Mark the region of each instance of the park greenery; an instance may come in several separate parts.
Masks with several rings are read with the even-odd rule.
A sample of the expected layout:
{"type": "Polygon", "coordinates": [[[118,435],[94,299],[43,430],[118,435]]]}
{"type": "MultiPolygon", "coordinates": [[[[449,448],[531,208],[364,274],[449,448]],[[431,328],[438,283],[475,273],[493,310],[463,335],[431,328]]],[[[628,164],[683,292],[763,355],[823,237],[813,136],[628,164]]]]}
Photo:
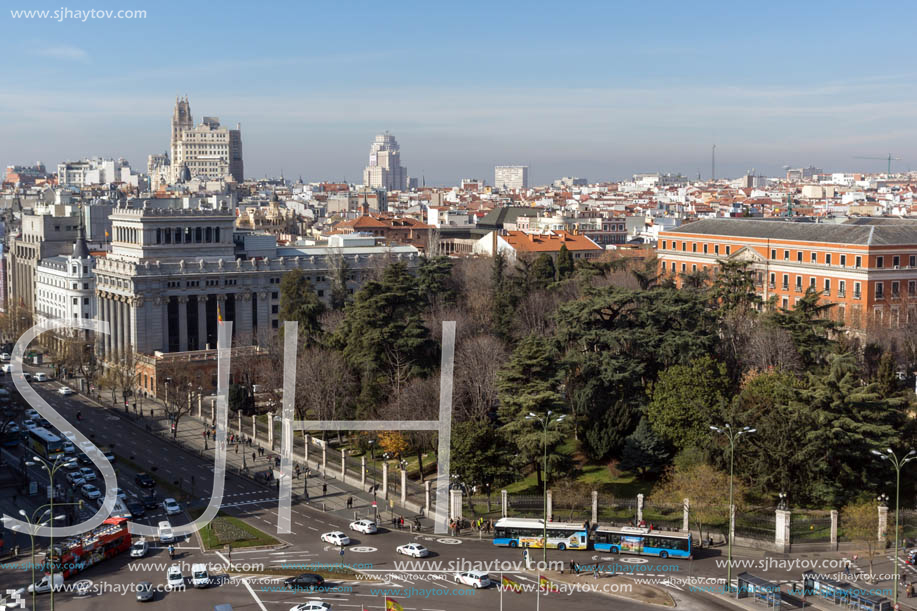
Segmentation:
{"type": "MultiPolygon", "coordinates": [[[[597,260],[575,260],[565,248],[555,259],[547,255],[519,260],[423,258],[416,269],[395,261],[382,262],[352,295],[346,289],[346,269],[331,307],[323,307],[305,276],[292,271],[282,279],[280,313],[299,324],[298,417],[325,418],[436,419],[438,412],[441,321],[457,321],[452,468],[467,487],[485,496],[525,479],[531,493],[539,492],[545,477],[551,486],[582,478],[597,465],[611,474],[631,473],[659,503],[681,503],[687,494],[698,499],[698,506],[723,505],[728,494],[729,446],[710,426],[754,427],[757,433],[741,438],[735,448],[736,489],[740,502],[773,503],[781,492],[797,507],[840,508],[888,491],[892,473],[871,454],[870,449],[910,449],[915,437],[914,418],[898,371],[913,371],[917,358],[907,324],[846,330],[816,290],[810,288],[789,311],[756,296],[754,276],[744,262],[724,261],[716,274],[659,275],[656,260],[613,255],[597,260]],[[544,415],[567,416],[545,428],[528,414],[544,415]],[[542,468],[547,444],[547,475],[542,468]]],[[[411,457],[419,479],[428,474],[436,441],[433,432],[404,432],[375,437],[376,448],[396,459],[411,457]]],[[[270,388],[279,388],[280,349],[257,378],[270,388]]],[[[234,404],[251,403],[251,393],[236,389],[234,404]]],[[[354,434],[349,441],[365,450],[371,437],[354,434]]],[[[695,520],[719,520],[699,510],[695,520]]]]}

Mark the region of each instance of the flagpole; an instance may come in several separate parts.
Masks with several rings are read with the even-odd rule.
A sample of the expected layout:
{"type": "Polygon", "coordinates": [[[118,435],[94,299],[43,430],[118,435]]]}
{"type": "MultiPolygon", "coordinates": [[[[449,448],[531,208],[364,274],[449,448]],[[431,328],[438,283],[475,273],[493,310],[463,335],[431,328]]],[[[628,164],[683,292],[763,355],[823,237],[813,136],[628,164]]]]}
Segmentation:
{"type": "Polygon", "coordinates": [[[505,585],[503,581],[503,573],[501,570],[500,577],[501,575],[500,584],[500,611],[503,611],[503,591],[505,587],[505,585]]]}
{"type": "Polygon", "coordinates": [[[539,575],[538,586],[537,590],[536,591],[536,611],[540,611],[540,601],[541,579],[541,575],[539,575]]]}

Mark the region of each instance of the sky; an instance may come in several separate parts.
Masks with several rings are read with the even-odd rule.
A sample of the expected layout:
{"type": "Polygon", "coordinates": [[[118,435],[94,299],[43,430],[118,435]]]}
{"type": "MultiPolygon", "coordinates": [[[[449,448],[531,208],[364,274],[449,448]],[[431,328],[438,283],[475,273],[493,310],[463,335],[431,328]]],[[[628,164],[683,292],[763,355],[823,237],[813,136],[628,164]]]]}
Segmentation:
{"type": "Polygon", "coordinates": [[[454,185],[462,178],[482,178],[492,184],[494,165],[526,164],[533,184],[544,184],[562,176],[583,176],[592,181],[622,179],[636,172],[668,171],[710,177],[712,144],[716,144],[717,176],[740,176],[754,168],[760,174],[779,175],[785,166],[817,166],[829,171],[884,171],[887,162],[856,157],[899,157],[893,168],[917,170],[917,66],[912,33],[917,3],[789,2],[475,2],[241,2],[58,0],[58,4],[28,0],[4,0],[0,20],[3,78],[0,82],[0,165],[59,161],[93,156],[124,157],[145,171],[147,155],[168,150],[172,109],[177,95],[189,95],[192,117],[219,116],[223,125],[241,124],[246,178],[266,176],[360,182],[373,135],[388,129],[397,138],[408,174],[438,185],[454,185]],[[146,10],[142,19],[13,18],[12,10],[146,10]]]}

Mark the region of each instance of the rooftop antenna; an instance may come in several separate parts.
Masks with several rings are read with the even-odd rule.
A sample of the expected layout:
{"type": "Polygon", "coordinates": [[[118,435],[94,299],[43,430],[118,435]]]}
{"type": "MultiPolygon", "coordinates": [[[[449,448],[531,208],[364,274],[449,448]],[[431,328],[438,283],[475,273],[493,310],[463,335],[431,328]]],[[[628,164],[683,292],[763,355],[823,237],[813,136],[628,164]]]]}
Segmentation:
{"type": "Polygon", "coordinates": [[[714,143],[712,146],[711,170],[712,181],[715,182],[716,178],[715,171],[715,152],[716,146],[714,143]]]}

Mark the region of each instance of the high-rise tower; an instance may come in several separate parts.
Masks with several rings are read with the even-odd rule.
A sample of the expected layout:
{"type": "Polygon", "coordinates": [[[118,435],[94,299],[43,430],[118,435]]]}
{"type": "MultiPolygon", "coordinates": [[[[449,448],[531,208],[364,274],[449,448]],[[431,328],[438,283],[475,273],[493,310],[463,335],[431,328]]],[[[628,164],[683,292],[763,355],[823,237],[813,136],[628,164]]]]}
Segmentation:
{"type": "Polygon", "coordinates": [[[407,189],[407,172],[405,167],[400,164],[400,148],[394,136],[386,132],[376,136],[371,146],[368,165],[364,170],[363,184],[371,188],[402,191],[407,189]]]}
{"type": "Polygon", "coordinates": [[[172,166],[172,173],[171,182],[175,182],[178,178],[177,174],[181,169],[180,165],[176,164],[178,146],[181,139],[183,130],[189,129],[193,128],[193,120],[190,109],[190,105],[187,96],[183,99],[177,97],[175,106],[171,122],[171,131],[170,150],[172,166]]]}

